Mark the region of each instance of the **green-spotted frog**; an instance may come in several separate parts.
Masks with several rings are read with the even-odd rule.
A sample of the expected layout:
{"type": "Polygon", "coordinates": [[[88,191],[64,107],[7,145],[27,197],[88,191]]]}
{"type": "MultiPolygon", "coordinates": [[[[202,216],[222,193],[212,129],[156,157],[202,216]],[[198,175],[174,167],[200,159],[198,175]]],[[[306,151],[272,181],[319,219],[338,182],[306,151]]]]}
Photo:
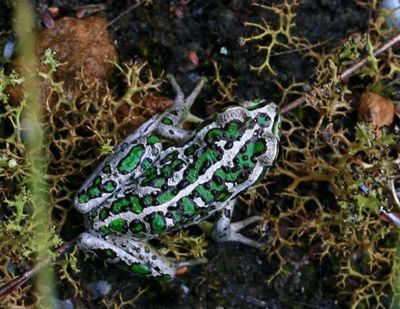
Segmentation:
{"type": "Polygon", "coordinates": [[[220,211],[221,215],[213,230],[213,238],[218,241],[235,241],[261,249],[263,245],[242,235],[238,232],[247,225],[260,220],[259,216],[250,217],[240,222],[230,223],[236,197],[261,180],[278,155],[280,119],[278,108],[274,103],[266,104],[264,100],[256,100],[228,108],[201,122],[195,130],[189,132],[180,127],[182,123],[190,114],[189,110],[204,84],[204,80],[200,81],[190,95],[186,98],[173,76],[169,76],[170,81],[177,94],[173,105],[167,112],[153,117],[119,144],[115,149],[98,167],[85,182],[74,199],[75,208],[85,216],[85,223],[88,231],[80,235],[79,247],[84,250],[106,258],[108,262],[120,264],[134,273],[146,276],[173,278],[179,266],[150,246],[146,241],[169,231],[178,230],[203,221],[214,213],[220,211]],[[174,146],[164,147],[160,139],[166,139],[172,142],[174,146]]]}

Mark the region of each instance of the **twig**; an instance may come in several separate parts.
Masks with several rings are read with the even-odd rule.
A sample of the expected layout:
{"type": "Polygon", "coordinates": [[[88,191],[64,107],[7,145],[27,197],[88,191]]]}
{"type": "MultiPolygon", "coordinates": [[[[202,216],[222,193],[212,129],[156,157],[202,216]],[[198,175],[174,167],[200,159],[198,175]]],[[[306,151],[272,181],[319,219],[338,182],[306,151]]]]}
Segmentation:
{"type": "MultiPolygon", "coordinates": [[[[47,257],[47,258],[39,262],[33,267],[30,270],[26,271],[16,278],[12,280],[4,285],[0,287],[0,299],[6,296],[11,293],[14,289],[32,277],[45,267],[51,263],[51,257],[47,257]]],[[[55,250],[55,253],[59,256],[71,249],[75,243],[77,239],[67,242],[62,246],[55,250]]]]}
{"type": "Polygon", "coordinates": [[[280,52],[272,53],[271,53],[270,57],[285,55],[304,51],[313,49],[320,46],[324,45],[333,39],[334,38],[329,38],[321,42],[316,43],[312,45],[300,48],[292,49],[280,52]]]}
{"type": "Polygon", "coordinates": [[[146,1],[144,0],[142,0],[129,7],[112,20],[106,24],[105,28],[109,27],[125,15],[136,8],[141,5],[146,1]]]}
{"type": "MultiPolygon", "coordinates": [[[[349,77],[359,69],[370,61],[370,57],[368,56],[354,64],[342,73],[339,77],[342,81],[348,78],[349,77]]],[[[306,97],[307,95],[306,94],[289,103],[285,105],[281,108],[281,113],[283,114],[288,112],[304,103],[306,101],[306,97]]],[[[374,56],[377,56],[393,46],[395,44],[400,41],[400,34],[398,34],[387,42],[382,47],[378,49],[374,52],[374,56]]]]}

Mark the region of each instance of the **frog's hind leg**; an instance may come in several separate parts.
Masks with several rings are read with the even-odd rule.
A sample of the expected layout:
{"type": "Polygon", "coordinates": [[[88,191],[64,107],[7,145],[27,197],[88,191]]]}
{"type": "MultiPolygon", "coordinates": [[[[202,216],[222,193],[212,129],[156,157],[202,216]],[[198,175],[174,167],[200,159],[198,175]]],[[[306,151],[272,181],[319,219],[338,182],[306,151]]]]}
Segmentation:
{"type": "Polygon", "coordinates": [[[189,96],[186,99],[181,88],[175,79],[172,75],[168,75],[168,79],[169,79],[172,86],[176,92],[176,95],[173,106],[171,108],[167,113],[163,115],[158,126],[157,131],[158,134],[168,139],[177,141],[182,142],[190,138],[193,134],[193,132],[186,131],[180,127],[183,121],[200,122],[204,120],[190,113],[190,109],[193,103],[200,92],[205,83],[205,79],[201,79],[197,84],[195,88],[189,96]]]}
{"type": "Polygon", "coordinates": [[[85,251],[94,253],[96,256],[103,257],[107,262],[119,265],[124,269],[128,270],[135,274],[148,277],[160,277],[163,279],[168,280],[175,277],[177,266],[166,257],[161,255],[153,248],[148,244],[139,240],[124,236],[114,235],[109,235],[102,237],[100,237],[94,234],[85,232],[81,234],[78,244],[79,248],[85,251]]]}
{"type": "Polygon", "coordinates": [[[243,244],[260,249],[264,249],[265,245],[261,243],[254,240],[248,238],[240,234],[239,231],[249,225],[262,219],[262,217],[258,216],[254,216],[250,217],[238,222],[231,223],[231,219],[234,207],[236,201],[232,199],[228,204],[221,212],[221,216],[215,225],[212,235],[215,241],[220,242],[224,242],[231,241],[243,243],[243,244]]]}

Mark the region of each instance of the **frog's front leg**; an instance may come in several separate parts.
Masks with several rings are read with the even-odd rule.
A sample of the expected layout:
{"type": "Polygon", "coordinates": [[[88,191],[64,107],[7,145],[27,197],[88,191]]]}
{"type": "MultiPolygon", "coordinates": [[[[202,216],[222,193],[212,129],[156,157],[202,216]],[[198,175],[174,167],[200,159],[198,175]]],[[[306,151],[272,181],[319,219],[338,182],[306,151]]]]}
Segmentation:
{"type": "Polygon", "coordinates": [[[221,212],[221,216],[215,225],[212,235],[213,239],[218,242],[224,242],[231,241],[243,243],[243,244],[260,249],[264,249],[265,245],[261,243],[254,240],[248,238],[240,234],[239,231],[249,225],[262,219],[262,217],[258,216],[254,216],[250,217],[238,222],[231,223],[231,218],[233,213],[234,207],[236,200],[233,200],[229,202],[221,212]]]}
{"type": "Polygon", "coordinates": [[[91,252],[98,256],[103,257],[107,262],[119,265],[136,274],[148,277],[159,277],[165,280],[171,279],[175,277],[176,271],[180,266],[175,264],[166,257],[161,255],[147,243],[142,241],[124,236],[116,235],[109,235],[101,237],[93,233],[88,233],[86,232],[81,234],[78,243],[79,248],[87,252],[91,252]]]}
{"type": "Polygon", "coordinates": [[[176,93],[176,96],[173,105],[169,111],[161,117],[161,120],[156,130],[159,135],[168,139],[180,142],[184,142],[184,141],[189,139],[194,133],[193,131],[186,131],[180,127],[183,121],[199,122],[204,121],[190,113],[190,109],[205,83],[205,79],[201,79],[197,84],[195,88],[189,96],[185,98],[184,94],[181,88],[172,75],[167,75],[170,82],[176,93]]]}

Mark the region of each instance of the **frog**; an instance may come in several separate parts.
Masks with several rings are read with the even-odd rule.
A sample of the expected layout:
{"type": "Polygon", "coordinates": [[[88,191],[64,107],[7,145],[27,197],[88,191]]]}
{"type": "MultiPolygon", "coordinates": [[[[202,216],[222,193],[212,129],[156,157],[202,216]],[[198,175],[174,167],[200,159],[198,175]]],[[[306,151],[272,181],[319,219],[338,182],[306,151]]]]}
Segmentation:
{"type": "Polygon", "coordinates": [[[255,186],[266,174],[278,157],[281,125],[278,105],[259,99],[231,105],[205,119],[200,119],[189,111],[205,83],[205,78],[199,81],[189,96],[185,97],[181,87],[172,75],[167,76],[176,94],[173,104],[166,112],[153,116],[115,147],[114,151],[107,156],[85,181],[74,197],[74,208],[83,215],[86,229],[80,236],[78,243],[79,248],[120,266],[135,274],[146,277],[153,277],[172,280],[184,263],[175,262],[150,245],[150,241],[163,234],[183,229],[204,221],[215,213],[220,214],[211,233],[216,242],[235,242],[261,249],[265,247],[262,243],[244,236],[239,231],[262,218],[256,215],[232,224],[231,219],[238,195],[255,186]],[[197,125],[193,130],[185,129],[182,124],[189,119],[197,125]]]}

